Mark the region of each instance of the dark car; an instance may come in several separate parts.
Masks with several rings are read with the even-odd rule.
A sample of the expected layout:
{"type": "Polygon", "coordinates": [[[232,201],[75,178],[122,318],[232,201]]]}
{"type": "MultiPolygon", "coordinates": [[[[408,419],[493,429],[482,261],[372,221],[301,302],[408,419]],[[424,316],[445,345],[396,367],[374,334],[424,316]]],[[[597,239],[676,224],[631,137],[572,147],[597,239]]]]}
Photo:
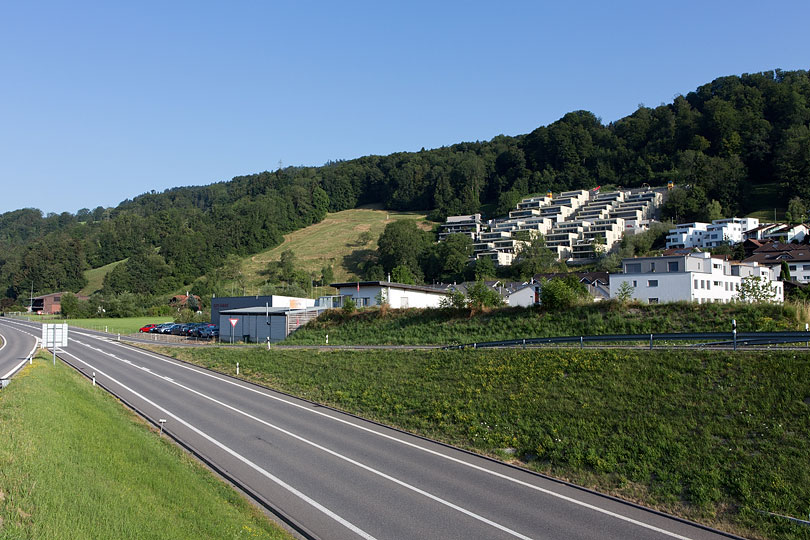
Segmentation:
{"type": "Polygon", "coordinates": [[[219,338],[219,327],[214,325],[209,325],[211,326],[206,326],[202,327],[199,331],[199,337],[208,339],[215,338],[219,338]]]}
{"type": "Polygon", "coordinates": [[[166,328],[167,329],[175,323],[166,322],[168,323],[162,323],[157,325],[149,331],[151,332],[149,333],[165,333],[166,328]]]}
{"type": "Polygon", "coordinates": [[[186,323],[182,323],[184,324],[178,324],[172,327],[170,332],[172,335],[176,335],[183,336],[187,330],[190,324],[186,323]]]}
{"type": "Polygon", "coordinates": [[[193,329],[189,335],[196,337],[202,337],[201,332],[207,327],[215,327],[217,326],[213,323],[198,323],[198,325],[193,329]]]}
{"type": "Polygon", "coordinates": [[[189,323],[183,331],[183,335],[191,337],[197,336],[196,335],[197,330],[205,323],[189,323]]]}
{"type": "Polygon", "coordinates": [[[174,334],[175,331],[178,330],[181,325],[178,323],[174,323],[164,328],[161,331],[162,334],[174,334]]]}

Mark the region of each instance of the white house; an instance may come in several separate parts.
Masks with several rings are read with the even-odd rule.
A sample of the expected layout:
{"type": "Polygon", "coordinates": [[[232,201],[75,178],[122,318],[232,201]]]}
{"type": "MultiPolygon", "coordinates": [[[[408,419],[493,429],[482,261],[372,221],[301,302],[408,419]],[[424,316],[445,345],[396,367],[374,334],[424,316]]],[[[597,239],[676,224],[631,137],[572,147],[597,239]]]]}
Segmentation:
{"type": "Polygon", "coordinates": [[[425,286],[413,285],[380,281],[367,281],[363,282],[337,283],[329,285],[336,288],[342,300],[338,303],[343,306],[343,299],[350,298],[354,301],[357,307],[367,307],[379,305],[381,299],[393,308],[434,308],[439,307],[440,300],[449,296],[447,291],[425,286]]]}
{"type": "Polygon", "coordinates": [[[610,290],[611,298],[616,298],[624,282],[633,288],[633,298],[646,303],[657,303],[681,301],[689,301],[701,303],[714,302],[726,303],[736,299],[743,279],[750,276],[755,277],[768,284],[773,293],[773,302],[783,303],[784,294],[782,282],[776,280],[776,275],[773,270],[755,263],[733,263],[723,259],[714,258],[708,253],[703,252],[681,255],[624,259],[622,263],[623,273],[610,274],[610,290]]]}

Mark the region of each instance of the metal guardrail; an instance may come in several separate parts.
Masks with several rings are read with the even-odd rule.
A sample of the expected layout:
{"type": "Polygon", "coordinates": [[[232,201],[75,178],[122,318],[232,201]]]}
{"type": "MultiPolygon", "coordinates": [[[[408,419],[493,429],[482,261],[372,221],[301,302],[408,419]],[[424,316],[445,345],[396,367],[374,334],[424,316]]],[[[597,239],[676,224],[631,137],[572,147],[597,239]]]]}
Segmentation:
{"type": "Polygon", "coordinates": [[[810,332],[731,332],[666,333],[634,334],[620,334],[531,338],[471,343],[441,347],[448,350],[455,349],[532,346],[548,344],[580,344],[581,348],[587,343],[634,342],[649,343],[649,348],[653,350],[655,342],[682,341],[697,341],[693,346],[703,347],[712,346],[732,347],[736,350],[737,346],[762,345],[806,342],[810,348],[810,332]]]}

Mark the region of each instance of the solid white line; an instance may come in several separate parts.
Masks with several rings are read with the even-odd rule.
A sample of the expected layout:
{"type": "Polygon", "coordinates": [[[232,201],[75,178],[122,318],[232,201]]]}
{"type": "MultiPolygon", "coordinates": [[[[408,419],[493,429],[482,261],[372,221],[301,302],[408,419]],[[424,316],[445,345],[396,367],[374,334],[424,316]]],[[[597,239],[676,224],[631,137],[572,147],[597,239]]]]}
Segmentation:
{"type": "Polygon", "coordinates": [[[259,390],[185,364],[175,362],[140,349],[119,343],[115,344],[119,346],[165,363],[191,371],[249,391],[343,424],[435,456],[542,493],[618,519],[679,540],[691,540],[686,537],[585,502],[535,485],[512,477],[421,446],[417,444],[397,438],[331,415],[259,390]]]}
{"type": "Polygon", "coordinates": [[[1,334],[0,333],[0,338],[2,338],[2,345],[0,346],[0,350],[1,352],[3,348],[4,349],[7,344],[7,339],[1,334]]]}
{"type": "Polygon", "coordinates": [[[251,414],[168,378],[154,373],[144,367],[139,368],[174,385],[211,402],[288,436],[303,443],[369,472],[437,502],[522,540],[531,540],[531,538],[473,512],[387,474],[305,438],[281,427],[266,421],[251,414]]]}
{"type": "Polygon", "coordinates": [[[301,499],[347,528],[359,536],[368,540],[376,540],[375,538],[322,505],[282,480],[197,428],[170,411],[150,400],[87,362],[68,352],[62,350],[62,353],[89,367],[97,373],[106,377],[113,382],[178,422],[258,472],[267,478],[301,499]]]}

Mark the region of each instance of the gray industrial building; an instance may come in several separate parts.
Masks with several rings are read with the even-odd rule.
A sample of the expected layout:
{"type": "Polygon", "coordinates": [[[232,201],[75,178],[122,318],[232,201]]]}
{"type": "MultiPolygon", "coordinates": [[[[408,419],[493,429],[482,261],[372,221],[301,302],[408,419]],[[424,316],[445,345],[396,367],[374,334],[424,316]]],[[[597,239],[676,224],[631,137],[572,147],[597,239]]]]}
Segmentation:
{"type": "MultiPolygon", "coordinates": [[[[316,301],[313,299],[274,295],[262,296],[255,296],[223,297],[212,297],[211,302],[211,322],[215,324],[220,324],[220,313],[226,310],[230,310],[260,306],[263,310],[266,306],[273,308],[298,309],[305,309],[314,307],[316,301]]],[[[224,337],[226,326],[220,325],[220,330],[224,337]]]]}
{"type": "Polygon", "coordinates": [[[291,333],[319,315],[325,308],[293,309],[286,307],[253,307],[222,310],[218,312],[218,321],[220,332],[220,341],[225,342],[250,342],[259,343],[268,341],[273,342],[282,341],[291,333]],[[235,320],[235,324],[231,325],[231,320],[235,320]]]}

